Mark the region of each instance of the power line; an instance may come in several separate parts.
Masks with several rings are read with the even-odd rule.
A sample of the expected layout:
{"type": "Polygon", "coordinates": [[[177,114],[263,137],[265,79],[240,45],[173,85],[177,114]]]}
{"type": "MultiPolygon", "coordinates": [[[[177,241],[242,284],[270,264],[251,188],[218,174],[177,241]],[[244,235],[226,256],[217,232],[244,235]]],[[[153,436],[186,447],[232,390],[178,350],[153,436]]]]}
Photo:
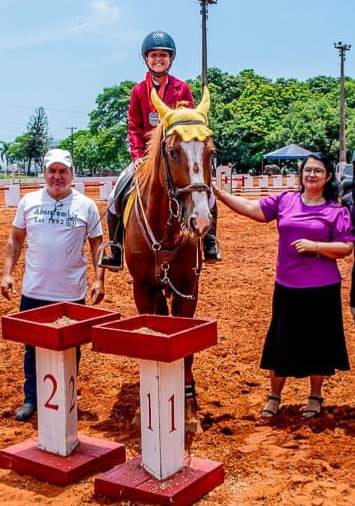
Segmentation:
{"type": "MultiPolygon", "coordinates": [[[[86,111],[67,110],[61,109],[56,109],[44,107],[44,108],[47,111],[64,113],[83,114],[87,115],[90,114],[86,111]]],[[[11,108],[29,109],[32,110],[37,109],[35,108],[39,106],[29,106],[14,104],[1,104],[0,102],[0,107],[11,108]]]]}
{"type": "Polygon", "coordinates": [[[67,130],[70,130],[71,134],[70,133],[71,141],[71,155],[74,161],[74,130],[78,130],[78,127],[70,126],[72,127],[66,127],[67,130]]]}

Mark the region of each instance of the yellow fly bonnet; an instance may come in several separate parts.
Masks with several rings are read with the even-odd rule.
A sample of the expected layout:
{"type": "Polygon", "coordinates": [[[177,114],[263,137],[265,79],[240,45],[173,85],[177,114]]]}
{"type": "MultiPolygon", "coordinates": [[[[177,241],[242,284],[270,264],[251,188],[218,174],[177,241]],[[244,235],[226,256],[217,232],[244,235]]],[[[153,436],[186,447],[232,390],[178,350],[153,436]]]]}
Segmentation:
{"type": "Polygon", "coordinates": [[[151,99],[154,106],[158,112],[163,123],[164,133],[165,137],[171,135],[175,132],[179,134],[184,142],[195,140],[203,141],[213,133],[208,127],[208,117],[207,117],[210,106],[210,95],[207,87],[205,85],[201,102],[196,109],[194,109],[183,107],[175,109],[170,108],[160,99],[154,87],[151,93],[151,99]]]}

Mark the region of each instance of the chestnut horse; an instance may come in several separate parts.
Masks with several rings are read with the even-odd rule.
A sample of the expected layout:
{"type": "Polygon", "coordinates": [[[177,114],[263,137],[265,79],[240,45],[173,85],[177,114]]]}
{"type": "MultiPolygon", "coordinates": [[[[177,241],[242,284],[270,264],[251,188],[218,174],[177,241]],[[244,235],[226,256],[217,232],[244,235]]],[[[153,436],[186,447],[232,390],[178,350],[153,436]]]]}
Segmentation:
{"type": "MultiPolygon", "coordinates": [[[[209,95],[206,87],[200,105],[195,109],[182,108],[170,109],[164,104],[153,89],[152,101],[160,116],[161,122],[152,134],[147,159],[134,173],[134,202],[125,227],[125,253],[126,263],[133,278],[134,299],[139,313],[169,314],[168,299],[170,299],[171,314],[175,316],[193,317],[196,308],[198,296],[198,284],[202,258],[201,251],[201,239],[207,232],[211,224],[211,216],[209,208],[209,198],[211,194],[211,162],[215,149],[207,123],[207,115],[209,108],[209,95]]],[[[192,397],[195,405],[194,383],[192,373],[192,356],[185,359],[185,373],[186,397],[188,401],[188,389],[192,390],[192,397]]]]}

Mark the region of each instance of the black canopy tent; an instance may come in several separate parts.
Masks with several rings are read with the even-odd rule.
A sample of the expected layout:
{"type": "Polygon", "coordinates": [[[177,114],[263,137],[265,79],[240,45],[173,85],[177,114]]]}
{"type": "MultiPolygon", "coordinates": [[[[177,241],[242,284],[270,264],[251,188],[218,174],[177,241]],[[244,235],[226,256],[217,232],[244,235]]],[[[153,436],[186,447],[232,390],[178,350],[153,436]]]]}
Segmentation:
{"type": "Polygon", "coordinates": [[[262,160],[262,173],[264,166],[264,160],[278,160],[280,165],[280,160],[294,160],[303,159],[310,155],[312,152],[298,145],[294,144],[290,144],[281,148],[263,155],[262,160]]]}

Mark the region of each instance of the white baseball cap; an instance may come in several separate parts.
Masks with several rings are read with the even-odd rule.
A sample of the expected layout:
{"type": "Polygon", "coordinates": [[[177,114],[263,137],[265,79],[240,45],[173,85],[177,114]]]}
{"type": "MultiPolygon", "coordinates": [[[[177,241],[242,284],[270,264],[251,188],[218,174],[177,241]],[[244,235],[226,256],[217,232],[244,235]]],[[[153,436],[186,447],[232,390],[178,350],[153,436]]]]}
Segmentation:
{"type": "Polygon", "coordinates": [[[44,159],[44,166],[46,170],[51,164],[55,163],[60,163],[66,166],[72,170],[74,166],[72,157],[69,151],[61,149],[51,149],[45,154],[44,159]]]}

